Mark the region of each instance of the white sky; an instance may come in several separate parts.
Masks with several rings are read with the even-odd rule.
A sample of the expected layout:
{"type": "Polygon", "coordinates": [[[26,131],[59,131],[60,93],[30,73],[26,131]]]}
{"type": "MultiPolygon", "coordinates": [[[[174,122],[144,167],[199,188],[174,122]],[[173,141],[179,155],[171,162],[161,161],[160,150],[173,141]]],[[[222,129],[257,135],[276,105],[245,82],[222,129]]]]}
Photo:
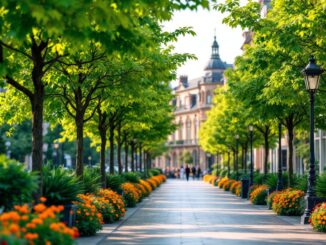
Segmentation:
{"type": "MultiPolygon", "coordinates": [[[[173,19],[169,22],[164,23],[164,30],[171,31],[179,27],[192,27],[197,35],[195,36],[188,35],[185,37],[180,37],[177,43],[173,43],[176,53],[188,53],[195,54],[199,60],[191,60],[177,70],[177,76],[184,75],[188,75],[188,79],[200,77],[204,75],[204,68],[210,57],[211,53],[211,46],[213,42],[214,35],[214,31],[216,28],[216,35],[219,46],[220,56],[222,60],[228,63],[233,64],[235,57],[241,54],[241,46],[244,40],[242,36],[242,32],[241,28],[233,29],[222,23],[223,15],[216,10],[212,9],[209,11],[200,9],[197,12],[188,10],[180,12],[176,12],[173,19]]],[[[172,86],[176,86],[176,82],[172,82],[172,86]]]]}

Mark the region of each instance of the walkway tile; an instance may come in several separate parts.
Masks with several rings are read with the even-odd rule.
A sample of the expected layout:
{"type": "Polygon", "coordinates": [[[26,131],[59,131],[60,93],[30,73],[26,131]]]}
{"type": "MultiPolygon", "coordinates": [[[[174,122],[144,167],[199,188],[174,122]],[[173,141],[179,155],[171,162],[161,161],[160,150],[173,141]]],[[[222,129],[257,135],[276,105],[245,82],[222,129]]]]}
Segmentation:
{"type": "Polygon", "coordinates": [[[280,244],[289,245],[293,244],[308,245],[317,245],[326,244],[326,235],[314,232],[306,226],[299,225],[293,225],[285,220],[278,217],[270,211],[263,208],[259,208],[252,205],[248,202],[200,181],[193,181],[169,180],[164,184],[147,199],[142,207],[121,226],[104,240],[99,244],[116,244],[137,245],[135,244],[154,245],[241,245],[280,244]]]}

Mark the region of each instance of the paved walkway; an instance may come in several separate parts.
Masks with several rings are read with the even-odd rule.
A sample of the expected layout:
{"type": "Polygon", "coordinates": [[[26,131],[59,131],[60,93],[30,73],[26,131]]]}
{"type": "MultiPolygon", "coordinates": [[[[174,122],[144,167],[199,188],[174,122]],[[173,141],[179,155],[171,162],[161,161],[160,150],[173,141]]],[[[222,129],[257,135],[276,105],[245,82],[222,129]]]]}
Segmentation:
{"type": "Polygon", "coordinates": [[[169,180],[164,184],[147,199],[140,208],[119,227],[104,240],[100,244],[106,244],[111,245],[115,244],[174,245],[182,244],[187,245],[226,245],[233,244],[242,245],[246,244],[250,245],[267,244],[298,244],[307,245],[326,244],[326,234],[312,232],[309,226],[295,225],[287,222],[295,219],[287,219],[276,217],[271,211],[253,206],[247,201],[236,197],[227,192],[211,186],[200,181],[192,181],[188,182],[177,180],[169,180]]]}

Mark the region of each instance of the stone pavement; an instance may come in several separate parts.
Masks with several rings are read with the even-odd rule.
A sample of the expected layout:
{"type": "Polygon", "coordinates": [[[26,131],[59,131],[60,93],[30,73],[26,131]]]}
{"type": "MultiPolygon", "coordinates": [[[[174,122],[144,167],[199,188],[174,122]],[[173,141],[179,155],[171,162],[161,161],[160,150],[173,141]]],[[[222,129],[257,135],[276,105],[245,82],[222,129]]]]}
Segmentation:
{"type": "Polygon", "coordinates": [[[287,245],[296,244],[307,245],[326,244],[326,235],[324,234],[313,232],[309,226],[303,226],[299,224],[293,224],[299,220],[295,218],[279,218],[272,212],[261,207],[256,207],[250,204],[247,200],[243,200],[217,188],[200,181],[194,181],[168,180],[167,183],[163,184],[157,191],[153,192],[150,198],[144,201],[141,207],[120,226],[101,241],[102,245],[128,244],[161,245],[176,245],[180,244],[189,245],[220,245],[239,244],[243,245],[274,244],[282,244],[287,245]]]}

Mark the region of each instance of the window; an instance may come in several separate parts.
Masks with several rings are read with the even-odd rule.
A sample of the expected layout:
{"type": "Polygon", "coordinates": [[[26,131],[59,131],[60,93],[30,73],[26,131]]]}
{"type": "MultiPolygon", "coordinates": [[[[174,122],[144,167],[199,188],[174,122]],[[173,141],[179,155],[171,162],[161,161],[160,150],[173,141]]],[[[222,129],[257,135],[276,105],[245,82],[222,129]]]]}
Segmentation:
{"type": "Polygon", "coordinates": [[[186,122],[186,139],[189,140],[191,139],[191,120],[188,118],[186,122]]]}
{"type": "Polygon", "coordinates": [[[206,103],[207,104],[211,104],[212,103],[212,99],[211,92],[207,92],[206,103]]]}
{"type": "Polygon", "coordinates": [[[182,136],[183,124],[180,120],[179,124],[178,135],[178,140],[182,140],[183,134],[182,136]]]}
{"type": "Polygon", "coordinates": [[[191,95],[191,108],[195,107],[197,103],[197,95],[191,95]]]}
{"type": "Polygon", "coordinates": [[[286,149],[282,149],[282,157],[281,155],[282,163],[282,168],[283,170],[287,170],[287,151],[286,149]]]}

